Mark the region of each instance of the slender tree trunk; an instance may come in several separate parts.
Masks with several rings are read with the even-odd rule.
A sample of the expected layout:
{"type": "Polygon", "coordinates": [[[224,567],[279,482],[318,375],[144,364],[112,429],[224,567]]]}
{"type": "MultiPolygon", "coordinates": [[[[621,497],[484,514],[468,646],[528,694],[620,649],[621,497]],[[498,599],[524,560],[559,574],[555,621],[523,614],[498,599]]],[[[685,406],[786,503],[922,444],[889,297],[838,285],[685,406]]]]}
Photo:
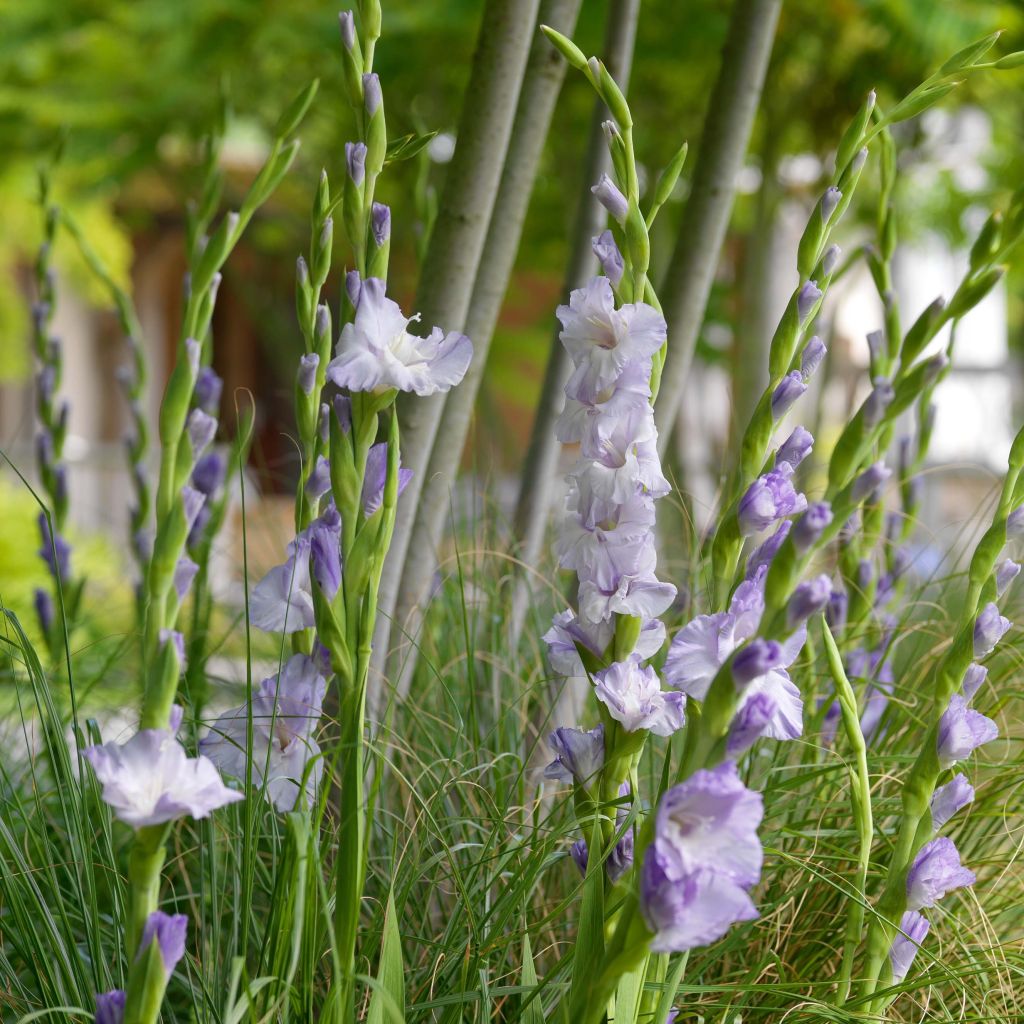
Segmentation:
{"type": "Polygon", "coordinates": [[[736,0],[722,57],[721,68],[708,104],[692,185],[677,242],[660,294],[669,329],[668,352],[654,414],[659,431],[659,450],[665,452],[678,416],[679,406],[730,217],[736,175],[741,168],[763,86],[782,0],[736,0]]]}
{"type": "MultiPolygon", "coordinates": [[[[448,395],[435,439],[418,506],[393,618],[410,634],[417,633],[423,602],[438,561],[438,551],[449,507],[450,486],[456,478],[492,338],[515,261],[538,166],[566,69],[565,60],[540,32],[535,32],[498,192],[472,294],[465,329],[474,346],[474,359],[462,383],[448,395]]],[[[582,0],[543,0],[539,21],[569,35],[573,33],[582,0]]],[[[416,661],[415,648],[395,655],[394,661],[402,661],[402,679],[409,680],[416,661]]],[[[389,666],[388,678],[397,678],[389,666]]],[[[401,679],[398,692],[405,692],[401,679]]]]}
{"type": "MultiPolygon", "coordinates": [[[[487,0],[458,131],[456,152],[448,170],[437,219],[428,246],[418,290],[417,305],[427,330],[436,324],[446,329],[462,331],[504,161],[527,57],[535,28],[539,0],[487,0]]],[[[399,504],[393,540],[382,575],[370,678],[372,687],[379,686],[386,661],[397,594],[427,464],[444,405],[445,395],[428,397],[402,396],[398,404],[402,433],[402,460],[414,473],[399,504]]]]}
{"type": "MultiPolygon", "coordinates": [[[[530,567],[535,565],[542,550],[556,483],[556,474],[561,445],[554,433],[555,422],[564,406],[564,389],[571,371],[570,360],[559,339],[557,326],[554,331],[541,394],[521,477],[520,489],[513,522],[514,543],[520,565],[530,567]]],[[[601,124],[610,115],[599,99],[593,113],[573,241],[566,272],[565,294],[583,286],[594,272],[595,262],[591,241],[606,226],[605,210],[591,192],[591,187],[609,168],[610,160],[601,124]]],[[[639,0],[613,0],[609,12],[604,51],[604,59],[609,71],[626,92],[633,56],[639,0]]],[[[510,629],[513,648],[518,643],[530,598],[530,580],[520,571],[513,596],[510,629]]]]}

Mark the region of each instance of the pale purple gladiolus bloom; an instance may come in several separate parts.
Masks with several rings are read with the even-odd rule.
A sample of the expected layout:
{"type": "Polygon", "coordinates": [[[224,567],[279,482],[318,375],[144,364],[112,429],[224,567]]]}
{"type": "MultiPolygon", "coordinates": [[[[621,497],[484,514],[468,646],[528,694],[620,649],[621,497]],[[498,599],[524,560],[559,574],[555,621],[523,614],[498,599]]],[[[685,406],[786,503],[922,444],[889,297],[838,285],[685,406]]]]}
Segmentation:
{"type": "Polygon", "coordinates": [[[629,541],[608,552],[602,563],[587,568],[594,570],[581,575],[581,584],[579,590],[579,606],[581,617],[589,621],[601,621],[615,614],[623,614],[647,618],[657,617],[671,605],[676,593],[675,585],[659,581],[655,576],[656,554],[652,535],[648,534],[641,538],[629,541]]]}
{"type": "Polygon", "coordinates": [[[348,142],[344,147],[346,165],[349,178],[356,187],[362,186],[365,176],[365,163],[367,152],[367,146],[361,142],[354,143],[348,142]]]}
{"type": "Polygon", "coordinates": [[[1008,619],[1001,615],[996,604],[991,602],[982,609],[976,620],[974,630],[974,658],[982,658],[992,651],[1012,625],[1008,619]]]}
{"type": "Polygon", "coordinates": [[[731,673],[737,687],[744,687],[756,679],[771,671],[781,668],[784,656],[782,647],[779,642],[756,638],[737,653],[731,664],[731,673]]]}
{"type": "MultiPolygon", "coordinates": [[[[548,648],[549,660],[555,672],[566,677],[583,677],[587,674],[575,645],[579,644],[598,657],[602,657],[614,635],[614,623],[611,619],[593,623],[579,620],[571,609],[555,615],[551,629],[542,638],[548,648]]],[[[655,617],[644,621],[633,653],[645,660],[657,653],[663,645],[666,633],[664,624],[655,617]]]]}
{"type": "Polygon", "coordinates": [[[84,752],[103,788],[102,796],[118,819],[135,828],[164,823],[188,815],[201,819],[224,805],[242,799],[243,795],[226,788],[213,763],[206,757],[189,758],[171,730],[149,729],[139,731],[124,744],[108,743],[87,748],[84,752]]]}
{"type": "Polygon", "coordinates": [[[196,463],[191,476],[192,486],[197,490],[208,497],[213,495],[223,483],[226,472],[226,461],[220,453],[213,451],[202,456],[196,463]]]}
{"type": "Polygon", "coordinates": [[[780,419],[807,390],[807,385],[799,371],[793,371],[785,376],[776,387],[771,398],[771,411],[774,419],[780,419]]]}
{"type": "Polygon", "coordinates": [[[380,84],[379,77],[376,73],[365,73],[362,77],[363,90],[364,94],[364,103],[367,114],[372,117],[379,107],[382,101],[382,92],[380,84]]]}
{"type": "Polygon", "coordinates": [[[973,801],[975,795],[975,791],[964,774],[958,772],[950,782],[936,789],[932,797],[930,806],[933,828],[937,831],[962,808],[973,801]]]}
{"type": "Polygon", "coordinates": [[[301,356],[297,376],[297,382],[302,393],[307,396],[311,395],[315,387],[316,375],[319,364],[319,355],[315,353],[308,353],[301,356]]]}
{"type": "Polygon", "coordinates": [[[642,666],[638,657],[633,654],[628,660],[615,663],[603,671],[595,674],[595,694],[606,706],[611,717],[620,723],[628,733],[646,729],[660,736],[668,736],[683,727],[685,720],[684,710],[685,696],[678,691],[662,692],[656,671],[650,666],[642,666]]]}
{"type": "Polygon", "coordinates": [[[973,662],[966,670],[962,683],[962,692],[965,699],[970,701],[987,679],[988,673],[988,668],[973,662]]]}
{"type": "Polygon", "coordinates": [[[184,955],[188,921],[187,916],[179,914],[169,915],[159,910],[150,913],[145,922],[136,959],[144,956],[153,942],[157,943],[161,961],[163,965],[166,979],[169,980],[175,968],[184,955]]]}
{"type": "Polygon", "coordinates": [[[747,562],[746,577],[751,580],[763,569],[767,569],[791,531],[792,522],[787,519],[781,522],[776,530],[751,552],[747,562]]]}
{"type": "Polygon", "coordinates": [[[70,558],[71,554],[71,545],[58,533],[54,533],[51,538],[50,524],[44,512],[40,512],[37,517],[37,522],[40,533],[42,544],[38,554],[46,563],[52,576],[56,579],[66,580],[70,578],[71,572],[70,558]]]}
{"type": "Polygon", "coordinates": [[[831,276],[837,265],[841,256],[842,250],[837,244],[831,244],[825,251],[822,258],[822,270],[826,276],[831,276]]]}
{"type": "Polygon", "coordinates": [[[340,587],[342,575],[340,544],[342,522],[340,515],[334,505],[330,504],[318,518],[312,522],[305,532],[309,540],[309,551],[312,563],[313,576],[328,599],[333,599],[340,587]]]}
{"type": "Polygon", "coordinates": [[[947,837],[940,837],[930,841],[922,847],[908,873],[907,880],[907,902],[909,911],[932,907],[949,892],[959,888],[973,885],[977,877],[972,871],[962,866],[959,855],[952,840],[947,837]]]}
{"type": "Polygon", "coordinates": [[[339,339],[335,357],[328,366],[327,375],[333,382],[354,392],[401,390],[424,396],[446,391],[463,379],[472,357],[472,344],[466,336],[457,332],[445,333],[436,326],[427,337],[412,336],[406,329],[410,321],[395,302],[385,296],[385,283],[377,278],[369,278],[362,282],[354,322],[346,324],[339,339]]]}
{"type": "Polygon", "coordinates": [[[817,281],[811,280],[804,284],[797,296],[797,310],[800,323],[803,324],[808,318],[824,293],[817,286],[817,281]]]}
{"type": "Polygon", "coordinates": [[[576,399],[594,401],[602,391],[614,385],[628,361],[653,356],[667,339],[667,328],[664,318],[654,307],[642,302],[627,304],[617,310],[610,281],[605,277],[594,277],[582,288],[571,292],[569,305],[560,305],[555,312],[562,326],[559,337],[574,362],[575,370],[567,387],[567,394],[576,399]]]}
{"type": "Polygon", "coordinates": [[[592,240],[592,248],[595,255],[600,262],[603,273],[611,282],[614,288],[620,282],[624,271],[624,261],[621,253],[610,230],[606,230],[592,240]]]}
{"type": "Polygon", "coordinates": [[[605,442],[617,432],[641,427],[640,436],[625,439],[634,442],[641,442],[657,436],[652,422],[648,425],[649,412],[651,361],[649,356],[630,360],[623,367],[614,385],[600,392],[592,398],[585,397],[578,399],[567,393],[565,407],[556,424],[555,432],[558,439],[564,443],[580,443],[582,455],[595,460],[603,455],[605,442]]]}
{"type": "MultiPolygon", "coordinates": [[[[363,514],[368,517],[372,515],[382,506],[387,474],[387,442],[381,442],[372,446],[368,454],[362,493],[363,514]]],[[[412,478],[413,470],[399,466],[397,482],[398,496],[402,493],[412,478]]]]}
{"type": "Polygon", "coordinates": [[[53,622],[53,604],[51,596],[47,591],[40,588],[35,588],[33,594],[33,602],[36,615],[41,629],[44,633],[48,634],[53,622]]]}
{"type": "Polygon", "coordinates": [[[855,479],[851,492],[853,502],[860,502],[872,495],[888,480],[893,472],[880,461],[873,464],[855,479]]]}
{"type": "Polygon", "coordinates": [[[824,610],[828,603],[832,592],[831,580],[825,573],[800,583],[794,590],[787,607],[787,622],[791,628],[797,624],[824,610]]]}
{"type": "Polygon", "coordinates": [[[805,513],[796,522],[792,531],[793,543],[799,553],[804,553],[816,544],[827,526],[831,524],[833,517],[830,504],[825,501],[810,503],[805,513]]]}
{"type": "Polygon", "coordinates": [[[318,499],[330,491],[331,485],[329,460],[321,454],[316,460],[305,486],[305,491],[308,497],[314,500],[318,499]]]}
{"type": "Polygon", "coordinates": [[[579,489],[572,488],[567,501],[567,515],[562,523],[556,547],[559,563],[563,568],[572,569],[591,575],[599,571],[596,567],[603,562],[607,570],[607,560],[614,552],[617,546],[640,539],[648,534],[655,521],[653,500],[637,491],[621,505],[611,505],[611,514],[608,518],[597,520],[591,508],[580,507],[579,489]]]}
{"type": "Polygon", "coordinates": [[[1005,559],[997,568],[996,575],[997,594],[1001,596],[1006,590],[1021,571],[1021,565],[1009,559],[1005,559]]]}
{"type": "Polygon", "coordinates": [[[940,765],[944,768],[949,768],[956,762],[967,757],[978,747],[998,737],[998,727],[994,721],[969,707],[963,696],[954,693],[940,720],[937,737],[938,756],[940,765]]]}
{"type": "Polygon", "coordinates": [[[865,400],[862,407],[865,426],[872,427],[881,421],[887,409],[895,397],[895,392],[890,382],[887,378],[881,376],[874,378],[872,390],[865,400]]]}
{"type": "Polygon", "coordinates": [[[712,943],[723,936],[734,923],[757,919],[758,912],[745,889],[722,874],[703,868],[678,880],[669,879],[661,865],[659,855],[649,847],[645,855],[640,884],[642,914],[648,927],[654,934],[650,947],[654,953],[680,952],[712,943]]]}
{"type": "Polygon", "coordinates": [[[809,339],[802,353],[800,371],[804,380],[808,381],[812,377],[827,354],[827,348],[821,338],[815,335],[809,339]]]}
{"type": "Polygon", "coordinates": [[[734,762],[727,761],[712,769],[700,769],[684,782],[668,790],[662,798],[657,810],[653,845],[663,871],[674,881],[701,869],[708,869],[744,887],[755,884],[760,878],[763,853],[757,830],[763,816],[763,800],[760,794],[747,788],[741,780],[734,762]]]}
{"type": "Polygon", "coordinates": [[[624,222],[628,212],[628,203],[626,198],[607,174],[602,174],[597,184],[591,188],[592,192],[605,209],[620,223],[624,222]]]}
{"type": "Polygon", "coordinates": [[[123,1024],[126,1001],[126,993],[122,990],[116,989],[106,993],[97,994],[95,998],[95,1024],[123,1024]]]}
{"type": "Polygon", "coordinates": [[[179,601],[183,600],[189,589],[199,569],[198,564],[187,556],[182,556],[176,563],[173,579],[173,584],[175,592],[179,601]]]}
{"type": "Polygon", "coordinates": [[[737,514],[742,535],[748,536],[764,530],[779,520],[805,510],[807,506],[806,498],[793,487],[790,474],[782,469],[773,469],[754,481],[740,500],[737,514]]]}
{"type": "Polygon", "coordinates": [[[928,933],[930,925],[927,919],[915,911],[909,910],[902,915],[899,933],[894,937],[889,953],[893,983],[897,984],[903,981],[910,969],[920,947],[928,933]]]}
{"type": "MultiPolygon", "coordinates": [[[[310,764],[304,791],[306,806],[312,806],[317,785],[322,777],[323,764],[315,737],[327,684],[317,660],[304,654],[294,654],[285,664],[280,674],[263,680],[253,697],[251,711],[253,739],[252,756],[252,776],[254,786],[266,787],[266,795],[277,811],[286,812],[294,809],[303,791],[299,788],[310,764]]],[[[200,751],[229,775],[245,780],[248,768],[246,758],[249,707],[245,705],[223,713],[200,743],[200,751]]]]}
{"type": "Polygon", "coordinates": [[[757,739],[764,735],[777,712],[777,702],[768,692],[755,693],[737,712],[730,725],[727,741],[727,757],[736,758],[749,749],[757,739]]]}
{"type": "Polygon", "coordinates": [[[565,727],[555,729],[549,736],[548,744],[556,754],[555,759],[545,767],[544,778],[557,781],[587,785],[604,764],[604,726],[600,724],[593,729],[586,731],[565,727]]]}
{"type": "Polygon", "coordinates": [[[194,389],[194,396],[197,406],[204,412],[215,417],[219,410],[223,386],[223,379],[210,367],[203,367],[198,373],[194,389]]]}
{"type": "Polygon", "coordinates": [[[315,623],[309,565],[310,541],[308,537],[299,537],[288,546],[289,556],[286,562],[271,569],[255,587],[250,595],[250,620],[253,626],[261,631],[290,633],[313,627],[315,623]]]}
{"type": "Polygon", "coordinates": [[[374,201],[371,208],[371,230],[375,243],[379,249],[389,240],[391,232],[391,212],[389,206],[374,201]]]}
{"type": "Polygon", "coordinates": [[[814,439],[810,432],[801,426],[797,426],[786,441],[777,449],[775,456],[775,465],[779,468],[785,462],[793,471],[800,465],[813,449],[814,439]]]}

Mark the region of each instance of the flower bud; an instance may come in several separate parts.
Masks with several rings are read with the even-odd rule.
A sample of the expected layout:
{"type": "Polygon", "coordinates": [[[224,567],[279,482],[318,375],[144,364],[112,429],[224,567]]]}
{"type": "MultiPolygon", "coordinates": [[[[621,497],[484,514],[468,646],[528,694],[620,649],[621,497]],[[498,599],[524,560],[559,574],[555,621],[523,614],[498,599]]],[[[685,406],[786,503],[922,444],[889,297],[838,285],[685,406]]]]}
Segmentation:
{"type": "Polygon", "coordinates": [[[792,537],[794,545],[799,553],[803,554],[816,544],[826,528],[833,521],[833,515],[829,502],[821,501],[810,504],[805,512],[796,522],[792,530],[792,537]]]}
{"type": "Polygon", "coordinates": [[[851,498],[855,503],[859,503],[875,493],[889,478],[892,474],[891,470],[885,466],[884,462],[878,461],[870,466],[856,478],[852,487],[851,498]]]}
{"type": "Polygon", "coordinates": [[[974,655],[977,659],[983,657],[991,652],[1011,626],[1010,620],[1000,614],[999,610],[995,603],[990,602],[982,610],[975,621],[974,634],[974,655]]]}
{"type": "Polygon", "coordinates": [[[371,209],[371,231],[375,242],[378,248],[382,247],[389,240],[391,231],[391,211],[387,205],[374,202],[371,209]]]}
{"type": "Polygon", "coordinates": [[[966,700],[971,700],[985,682],[988,675],[988,668],[977,663],[972,662],[968,667],[964,676],[961,687],[963,695],[966,700]]]}
{"type": "Polygon", "coordinates": [[[1001,596],[1020,572],[1021,570],[1021,565],[1009,559],[1005,559],[998,567],[996,573],[997,595],[1001,596]]]}
{"type": "Polygon", "coordinates": [[[620,223],[624,223],[628,212],[628,203],[625,197],[607,174],[602,174],[597,185],[593,186],[591,191],[614,219],[620,223]]]}
{"type": "Polygon", "coordinates": [[[764,732],[766,727],[774,715],[777,708],[777,701],[766,692],[754,693],[738,710],[730,726],[727,741],[727,757],[736,758],[750,748],[753,744],[764,732]]]}
{"type": "Polygon", "coordinates": [[[204,412],[212,416],[216,415],[219,410],[223,385],[223,381],[211,367],[203,367],[199,372],[195,383],[194,396],[197,406],[204,412]]]}
{"type": "Polygon", "coordinates": [[[832,589],[825,611],[826,622],[833,633],[840,632],[845,626],[847,619],[849,601],[845,590],[839,589],[832,589]]]}
{"type": "Polygon", "coordinates": [[[816,371],[827,353],[827,348],[819,336],[813,336],[807,343],[802,354],[800,372],[805,381],[809,381],[816,371]]]}
{"type": "Polygon", "coordinates": [[[795,588],[787,606],[787,624],[792,628],[814,615],[824,610],[828,604],[832,593],[831,581],[827,575],[822,574],[800,584],[795,588]]]}
{"type": "Polygon", "coordinates": [[[797,297],[797,306],[799,321],[801,325],[806,322],[821,299],[823,294],[813,279],[803,285],[797,297]]]}
{"type": "Polygon", "coordinates": [[[820,202],[820,212],[822,223],[827,224],[831,218],[842,197],[842,193],[836,186],[831,186],[825,192],[820,202]]]}
{"type": "Polygon", "coordinates": [[[783,658],[782,646],[775,641],[758,638],[753,640],[738,652],[732,660],[731,671],[734,681],[738,687],[743,688],[752,681],[781,666],[783,658]]]}
{"type": "Polygon", "coordinates": [[[367,152],[367,146],[361,142],[353,143],[349,142],[344,147],[346,164],[349,180],[357,187],[362,186],[365,176],[365,168],[367,152]]]}
{"type": "Polygon", "coordinates": [[[606,230],[592,240],[593,252],[600,262],[604,273],[614,288],[620,283],[624,270],[624,261],[621,253],[610,230],[606,230]]]}
{"type": "Polygon", "coordinates": [[[776,387],[772,394],[771,401],[772,418],[777,420],[783,417],[792,406],[807,390],[807,385],[804,381],[802,375],[799,371],[793,371],[785,376],[776,387]]]}
{"type": "Polygon", "coordinates": [[[864,425],[869,428],[876,426],[883,418],[887,409],[895,397],[895,392],[890,382],[886,377],[878,376],[873,380],[873,388],[864,402],[862,406],[864,425]]]}
{"type": "Polygon", "coordinates": [[[298,370],[297,381],[300,389],[304,395],[310,396],[314,390],[319,362],[319,356],[315,353],[307,353],[301,357],[298,370]]]}
{"type": "Polygon", "coordinates": [[[822,257],[821,266],[823,273],[826,277],[831,277],[838,265],[842,250],[837,244],[832,244],[827,247],[822,257]]]}
{"type": "Polygon", "coordinates": [[[814,440],[812,435],[803,426],[797,426],[789,437],[779,448],[776,452],[775,459],[776,466],[786,462],[793,470],[800,465],[813,449],[814,440]]]}
{"type": "Polygon", "coordinates": [[[347,51],[351,52],[356,42],[356,32],[353,11],[344,11],[339,13],[338,17],[342,41],[344,46],[347,51]]]}
{"type": "Polygon", "coordinates": [[[382,92],[379,77],[376,73],[370,72],[362,76],[364,103],[367,114],[371,117],[376,113],[382,103],[382,92]]]}

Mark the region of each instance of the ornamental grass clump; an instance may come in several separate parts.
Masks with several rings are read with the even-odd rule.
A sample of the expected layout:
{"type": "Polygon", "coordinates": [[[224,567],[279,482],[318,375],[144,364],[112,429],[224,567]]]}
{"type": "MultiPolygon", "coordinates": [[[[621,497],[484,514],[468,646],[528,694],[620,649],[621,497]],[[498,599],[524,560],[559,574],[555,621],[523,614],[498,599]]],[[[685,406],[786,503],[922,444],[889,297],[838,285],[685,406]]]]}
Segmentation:
{"type": "Polygon", "coordinates": [[[872,91],[839,138],[833,167],[799,239],[796,281],[770,343],[767,381],[722,471],[718,501],[684,568],[671,555],[676,473],[659,443],[661,383],[674,335],[660,303],[650,235],[685,170],[683,143],[645,195],[630,104],[612,73],[558,30],[542,28],[554,51],[586,79],[601,105],[608,171],[587,178],[603,217],[592,240],[594,274],[552,312],[567,364],[555,436],[574,451],[552,541],[559,574],[535,605],[536,635],[508,645],[507,540],[499,517],[456,534],[455,581],[439,576],[407,688],[372,673],[385,563],[412,477],[402,461],[402,407],[458,388],[475,355],[463,332],[407,314],[389,278],[393,213],[378,190],[392,166],[425,148],[429,135],[388,140],[383,85],[373,65],[383,19],[377,0],[340,15],[340,53],[354,131],[313,189],[308,251],[295,261],[295,312],[302,347],[288,379],[295,407],[296,488],[274,566],[251,582],[243,513],[243,609],[222,638],[209,561],[236,487],[244,505],[254,402],[238,394],[235,437],[220,419],[227,397],[213,365],[213,314],[224,267],[245,229],[290,169],[316,82],[278,120],[266,160],[235,212],[219,215],[218,132],[204,143],[202,191],[187,220],[183,310],[176,358],[161,405],[156,494],[149,494],[140,320],[75,223],[47,204],[35,326],[45,558],[56,589],[37,599],[49,660],[45,665],[8,609],[6,641],[26,745],[38,755],[2,768],[0,970],[16,1020],[58,1015],[110,1024],[174,1021],[515,1021],[626,1022],[918,1019],[897,997],[933,1000],[950,1019],[985,1019],[1002,971],[1013,978],[997,1004],[1006,1019],[1024,1009],[1018,961],[1007,953],[1022,887],[1014,875],[1015,784],[985,765],[1006,748],[1016,551],[1024,533],[1024,430],[1013,441],[998,497],[963,575],[925,589],[915,566],[914,536],[939,384],[951,370],[958,323],[994,288],[1024,231],[1024,192],[981,226],[959,285],[904,328],[894,292],[896,143],[889,128],[935,105],[970,73],[1020,64],[1019,54],[985,63],[994,37],[969,47],[887,111],[872,91]],[[67,635],[89,600],[68,562],[59,349],[48,335],[54,297],[47,252],[58,223],[64,223],[113,299],[132,365],[118,376],[130,404],[131,552],[139,567],[138,632],[118,652],[138,678],[138,720],[120,736],[79,714],[79,662],[67,635]],[[826,370],[830,290],[857,261],[866,263],[883,309],[859,403],[834,431],[817,427],[807,397],[826,370]],[[850,211],[877,175],[870,240],[843,256],[836,241],[861,232],[850,211]],[[214,677],[211,655],[223,650],[243,669],[244,691],[214,677]],[[984,941],[973,937],[970,915],[992,906],[984,941]],[[272,660],[255,666],[252,630],[272,660]]]}

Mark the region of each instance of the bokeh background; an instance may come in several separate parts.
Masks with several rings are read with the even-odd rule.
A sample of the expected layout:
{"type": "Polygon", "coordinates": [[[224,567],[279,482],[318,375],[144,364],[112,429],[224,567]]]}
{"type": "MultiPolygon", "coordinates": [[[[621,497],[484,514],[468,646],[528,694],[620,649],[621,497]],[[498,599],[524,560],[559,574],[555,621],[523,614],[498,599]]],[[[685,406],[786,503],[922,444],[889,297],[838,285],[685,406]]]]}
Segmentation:
{"type": "MultiPolygon", "coordinates": [[[[6,0],[0,8],[0,445],[14,466],[32,479],[31,263],[42,234],[35,173],[60,143],[64,153],[54,175],[55,197],[72,212],[117,278],[132,290],[141,317],[151,370],[145,409],[154,422],[177,336],[184,262],[184,209],[197,188],[200,138],[224,120],[225,209],[235,205],[266,151],[271,127],[287,100],[314,76],[322,80],[296,165],[227,265],[214,322],[214,366],[226,381],[222,418],[230,433],[236,396],[251,391],[258,408],[246,512],[255,563],[275,561],[288,528],[296,466],[291,417],[293,373],[302,347],[292,305],[295,256],[308,245],[308,214],[320,168],[340,180],[353,118],[344,98],[335,5],[307,0],[6,0]]],[[[883,105],[908,92],[956,50],[981,35],[1002,28],[1001,53],[1024,48],[1024,12],[1018,4],[975,0],[785,0],[766,85],[682,416],[672,468],[699,521],[711,506],[735,427],[763,382],[765,345],[795,280],[795,244],[821,188],[838,134],[872,87],[883,105]]],[[[937,295],[951,293],[983,217],[1021,183],[1024,71],[975,75],[937,110],[898,128],[901,171],[896,194],[901,242],[895,273],[906,324],[937,295]]],[[[564,84],[534,191],[523,241],[489,359],[459,487],[487,491],[500,511],[521,467],[548,353],[583,169],[592,94],[580,75],[564,84]]],[[[114,375],[127,355],[107,298],[64,233],[55,253],[59,293],[56,328],[65,345],[72,507],[80,570],[111,595],[110,609],[130,606],[126,543],[129,485],[122,449],[129,414],[114,375]]],[[[386,0],[384,34],[376,61],[387,99],[389,135],[438,132],[427,149],[386,176],[381,197],[393,209],[392,293],[409,310],[426,228],[452,152],[482,6],[480,0],[386,0]]],[[[1018,365],[1024,332],[1020,262],[961,327],[955,371],[941,389],[922,534],[937,553],[971,516],[1003,461],[1021,397],[1018,365]]],[[[716,0],[643,0],[630,90],[639,156],[651,181],[684,138],[696,149],[726,30],[729,5],[716,0]]],[[[832,356],[815,394],[819,430],[844,420],[867,386],[865,333],[881,326],[880,307],[866,271],[857,270],[830,293],[826,327],[832,356]]],[[[33,499],[8,466],[0,474],[0,578],[5,602],[26,605],[45,572],[37,556],[33,499]]],[[[664,266],[675,239],[688,181],[684,176],[655,229],[653,266],[664,266]]],[[[841,241],[849,252],[872,237],[872,183],[866,183],[844,224],[841,241]]],[[[576,36],[584,51],[601,53],[607,4],[585,0],[576,36]]],[[[235,588],[240,515],[226,532],[218,570],[222,594],[235,588]]]]}

